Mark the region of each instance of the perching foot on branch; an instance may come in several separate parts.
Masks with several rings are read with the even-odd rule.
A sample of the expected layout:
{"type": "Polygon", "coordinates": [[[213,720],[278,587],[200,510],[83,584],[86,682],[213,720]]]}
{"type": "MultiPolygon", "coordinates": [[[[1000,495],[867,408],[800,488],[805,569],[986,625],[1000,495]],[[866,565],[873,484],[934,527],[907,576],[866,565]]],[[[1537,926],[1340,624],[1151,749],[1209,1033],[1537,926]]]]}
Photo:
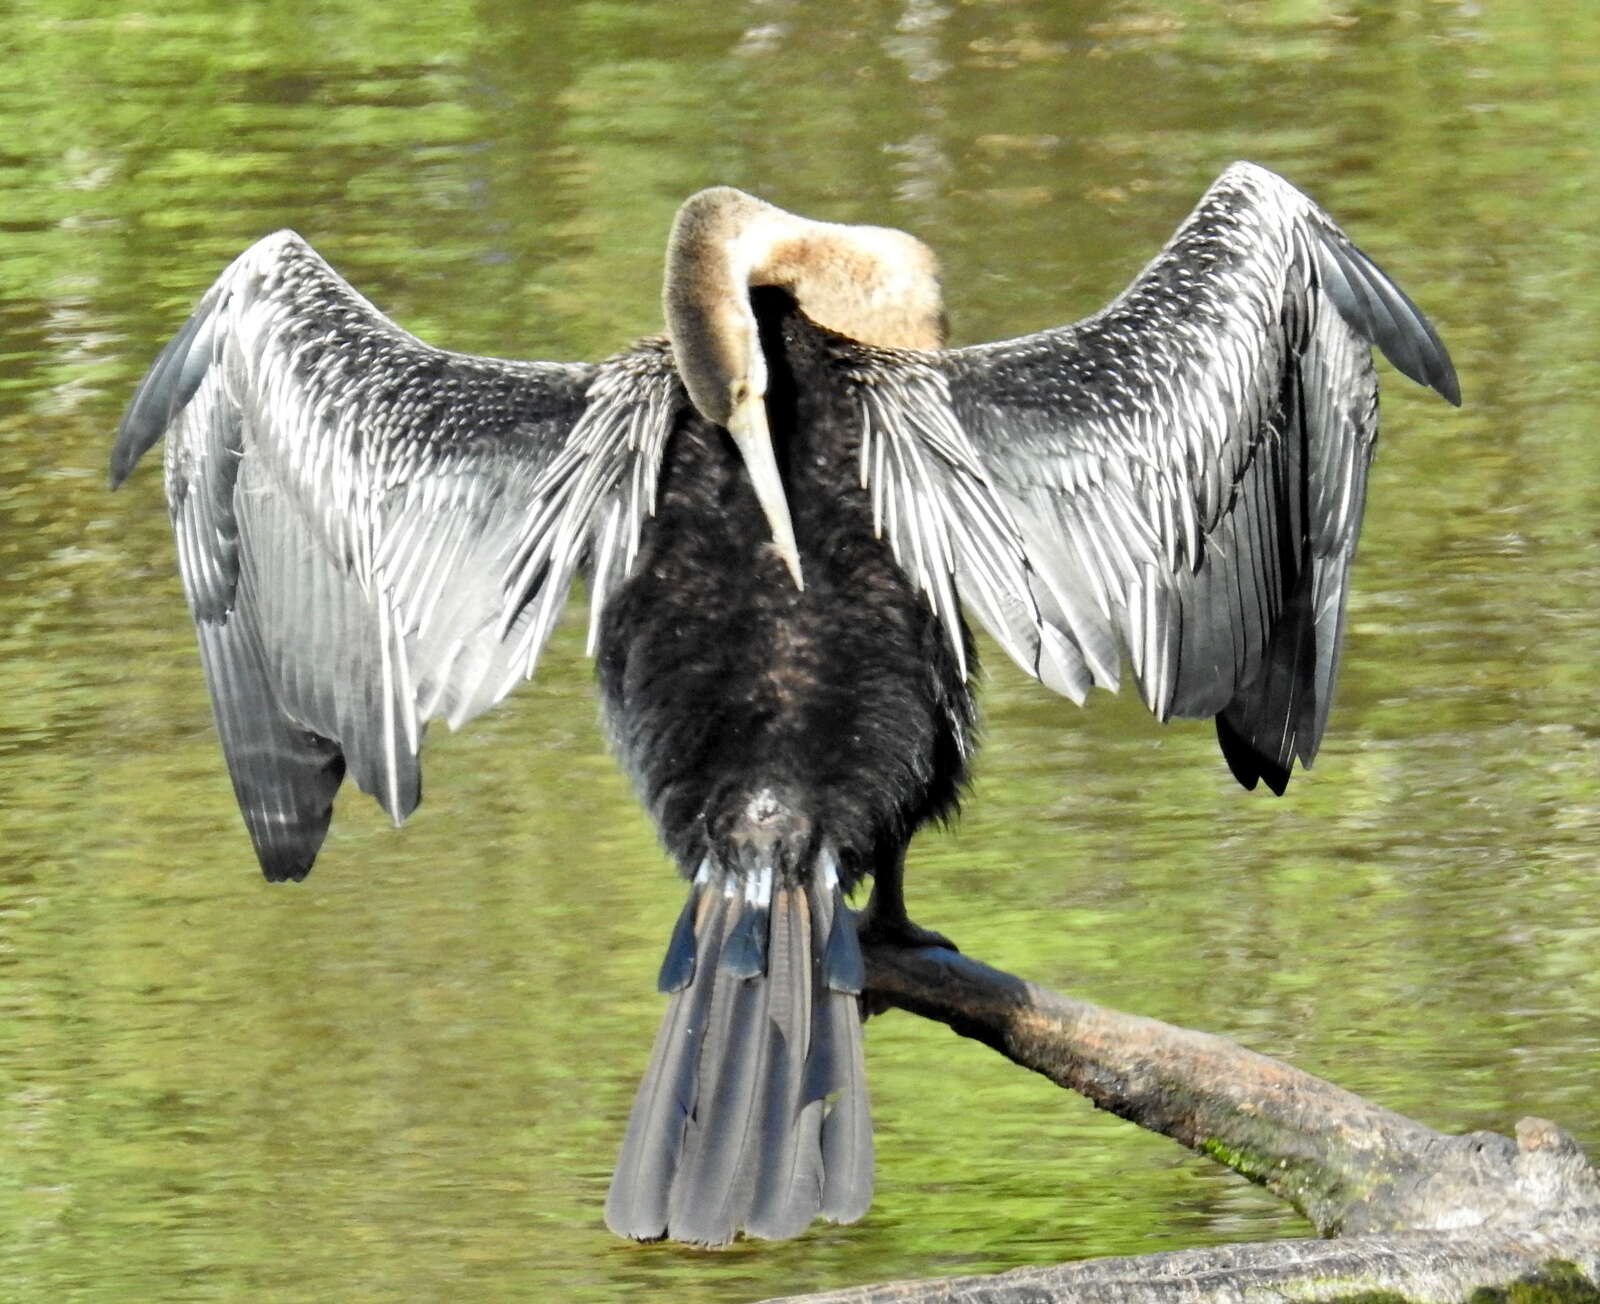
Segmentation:
{"type": "Polygon", "coordinates": [[[857,915],[857,932],[863,950],[917,950],[928,948],[959,952],[959,947],[943,934],[914,923],[908,916],[904,900],[902,870],[897,865],[892,872],[882,872],[874,878],[873,887],[867,904],[857,915]]]}

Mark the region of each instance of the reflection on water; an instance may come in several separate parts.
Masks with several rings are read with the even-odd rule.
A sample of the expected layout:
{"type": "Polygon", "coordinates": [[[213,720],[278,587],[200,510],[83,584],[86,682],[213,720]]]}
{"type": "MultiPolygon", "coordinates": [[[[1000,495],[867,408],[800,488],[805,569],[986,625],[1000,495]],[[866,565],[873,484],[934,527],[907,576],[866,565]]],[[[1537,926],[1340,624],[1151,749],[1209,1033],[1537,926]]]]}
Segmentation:
{"type": "Polygon", "coordinates": [[[1600,320],[1593,221],[1600,16],[1577,0],[1494,6],[1451,3],[864,4],[849,17],[798,3],[543,6],[534,17],[459,4],[234,6],[191,0],[146,13],[75,0],[20,0],[0,100],[7,206],[0,220],[0,658],[0,967],[0,1296],[22,1300],[616,1298],[632,1291],[697,1300],[1304,1232],[1255,1189],[1050,1089],[936,1027],[891,1014],[868,1031],[880,1148],[878,1200],[864,1224],[712,1256],[614,1242],[599,1225],[608,1168],[659,1007],[650,981],[680,893],[596,731],[589,668],[568,630],[529,689],[462,735],[430,742],[427,804],[402,833],[347,796],[317,872],[300,888],[260,882],[217,755],[153,467],[113,499],[102,492],[107,437],[130,386],[223,262],[269,228],[295,225],[382,306],[425,337],[463,349],[559,358],[596,356],[656,327],[660,247],[672,208],[696,186],[730,181],[807,214],[908,225],[942,251],[959,339],[1015,333],[1086,312],[1128,279],[1227,160],[1248,156],[1282,170],[1321,199],[1434,315],[1455,353],[1469,406],[1459,414],[1419,399],[1392,371],[1340,699],[1319,767],[1279,803],[1234,789],[1203,726],[1157,728],[1130,699],[1074,710],[991,658],[986,750],[962,826],[913,850],[913,909],[979,957],[1092,999],[1237,1036],[1448,1129],[1502,1128],[1539,1111],[1599,1146],[1594,884],[1600,792],[1593,667],[1600,655],[1600,446],[1592,437],[1600,320]]]}

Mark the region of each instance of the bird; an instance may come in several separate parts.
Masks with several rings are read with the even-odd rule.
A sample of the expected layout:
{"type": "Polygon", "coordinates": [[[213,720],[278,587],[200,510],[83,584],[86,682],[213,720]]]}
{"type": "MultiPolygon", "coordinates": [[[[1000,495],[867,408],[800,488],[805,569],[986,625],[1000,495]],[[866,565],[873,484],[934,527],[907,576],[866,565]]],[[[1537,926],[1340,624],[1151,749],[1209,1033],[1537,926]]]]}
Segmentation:
{"type": "Polygon", "coordinates": [[[1224,761],[1242,786],[1283,792],[1295,764],[1311,765],[1327,723],[1378,415],[1374,346],[1407,376],[1459,406],[1457,373],[1432,324],[1311,198],[1268,169],[1245,161],[1227,166],[1158,254],[1110,304],[1073,323],[991,343],[949,348],[938,262],[925,243],[894,228],[817,222],[725,185],[689,197],[667,237],[660,335],[596,363],[514,362],[425,345],[379,312],[291,230],[263,237],[223,272],[135,390],[113,442],[113,488],[164,434],[166,495],[222,749],[265,878],[300,881],[312,867],[346,775],[401,822],[420,801],[419,750],[430,719],[459,727],[529,677],[577,577],[587,586],[588,632],[608,737],[688,889],[656,979],[667,1005],[622,1141],[604,1218],[623,1237],[704,1245],[799,1235],[817,1218],[851,1223],[870,1207],[874,1163],[863,1054],[864,945],[952,945],[908,917],[902,863],[913,833],[954,813],[975,748],[976,621],[1023,671],[1076,703],[1128,675],[1155,717],[1212,717],[1224,761]]]}

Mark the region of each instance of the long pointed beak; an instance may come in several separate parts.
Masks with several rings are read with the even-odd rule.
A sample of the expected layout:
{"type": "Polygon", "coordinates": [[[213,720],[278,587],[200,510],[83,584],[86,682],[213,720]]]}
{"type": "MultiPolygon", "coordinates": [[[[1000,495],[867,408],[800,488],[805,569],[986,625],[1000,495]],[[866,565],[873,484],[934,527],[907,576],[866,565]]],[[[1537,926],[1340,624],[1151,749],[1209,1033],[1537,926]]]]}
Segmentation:
{"type": "Polygon", "coordinates": [[[805,588],[790,514],[772,444],[763,395],[751,393],[735,406],[726,427],[733,438],[745,463],[760,504],[771,529],[774,544],[799,590],[805,588]]]}

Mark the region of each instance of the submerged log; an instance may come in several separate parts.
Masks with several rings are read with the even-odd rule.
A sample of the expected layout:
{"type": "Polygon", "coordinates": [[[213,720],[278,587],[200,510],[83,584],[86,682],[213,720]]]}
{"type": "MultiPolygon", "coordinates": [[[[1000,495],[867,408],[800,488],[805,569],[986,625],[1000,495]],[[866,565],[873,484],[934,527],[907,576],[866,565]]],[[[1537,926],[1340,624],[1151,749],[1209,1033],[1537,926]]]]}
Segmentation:
{"type": "Polygon", "coordinates": [[[1482,1304],[1515,1287],[1516,1298],[1600,1301],[1600,1178],[1572,1137],[1544,1119],[1523,1119],[1515,1139],[1488,1132],[1449,1136],[1313,1076],[1222,1038],[1073,1000],[948,950],[867,947],[868,989],[875,1001],[936,1019],[1107,1110],[1222,1162],[1291,1203],[1330,1241],[1283,1241],[1024,1269],[994,1276],[896,1283],[803,1297],[813,1302],[950,1301],[1014,1304],[1087,1299],[1139,1302],[1263,1299],[1465,1300],[1483,1290],[1482,1304]]]}
{"type": "Polygon", "coordinates": [[[1323,1304],[1457,1304],[1594,1304],[1600,1260],[1592,1227],[1584,1237],[1588,1250],[1572,1258],[1574,1234],[1563,1227],[1521,1233],[1435,1232],[1321,1241],[1299,1240],[1237,1245],[1013,1270],[992,1275],[887,1283],[790,1298],[786,1304],[1055,1304],[1224,1304],[1314,1301],[1323,1304]]]}

